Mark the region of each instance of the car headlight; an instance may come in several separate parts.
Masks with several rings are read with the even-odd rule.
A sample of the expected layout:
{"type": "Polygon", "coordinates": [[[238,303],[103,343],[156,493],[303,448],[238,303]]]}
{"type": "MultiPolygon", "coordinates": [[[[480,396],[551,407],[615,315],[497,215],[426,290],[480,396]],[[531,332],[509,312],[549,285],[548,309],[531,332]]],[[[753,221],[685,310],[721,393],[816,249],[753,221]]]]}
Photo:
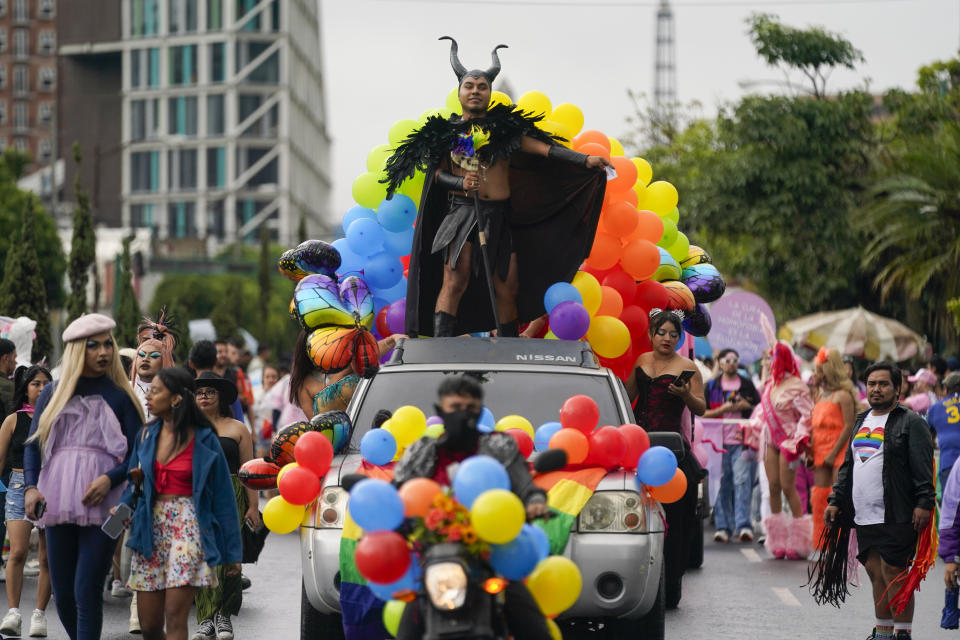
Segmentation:
{"type": "Polygon", "coordinates": [[[316,528],[343,528],[349,494],[342,486],[331,486],[324,489],[315,504],[316,512],[316,528]]]}
{"type": "Polygon", "coordinates": [[[455,610],[462,606],[466,600],[468,582],[466,573],[462,565],[456,562],[439,562],[428,566],[425,571],[424,582],[433,606],[442,610],[455,610]]]}
{"type": "Polygon", "coordinates": [[[601,491],[594,494],[588,501],[579,514],[577,521],[579,532],[628,533],[644,532],[646,524],[643,503],[639,494],[633,491],[601,491]]]}

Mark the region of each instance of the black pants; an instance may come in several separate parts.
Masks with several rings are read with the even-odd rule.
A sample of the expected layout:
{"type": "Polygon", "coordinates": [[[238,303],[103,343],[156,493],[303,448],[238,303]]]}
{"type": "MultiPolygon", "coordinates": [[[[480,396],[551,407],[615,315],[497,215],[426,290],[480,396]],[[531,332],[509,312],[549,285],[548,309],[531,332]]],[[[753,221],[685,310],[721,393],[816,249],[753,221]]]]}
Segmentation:
{"type": "MultiPolygon", "coordinates": [[[[545,619],[532,595],[522,582],[510,582],[505,590],[504,614],[509,632],[514,638],[528,640],[552,640],[545,619]]],[[[421,603],[419,599],[408,604],[404,610],[396,636],[398,640],[421,639],[425,634],[424,620],[420,611],[421,603]]]]}
{"type": "Polygon", "coordinates": [[[664,546],[666,602],[668,607],[675,607],[680,599],[680,587],[682,579],[689,562],[689,548],[699,529],[696,525],[698,487],[703,471],[689,449],[685,447],[686,453],[679,466],[688,478],[686,493],[679,501],[663,505],[667,523],[664,546]]]}

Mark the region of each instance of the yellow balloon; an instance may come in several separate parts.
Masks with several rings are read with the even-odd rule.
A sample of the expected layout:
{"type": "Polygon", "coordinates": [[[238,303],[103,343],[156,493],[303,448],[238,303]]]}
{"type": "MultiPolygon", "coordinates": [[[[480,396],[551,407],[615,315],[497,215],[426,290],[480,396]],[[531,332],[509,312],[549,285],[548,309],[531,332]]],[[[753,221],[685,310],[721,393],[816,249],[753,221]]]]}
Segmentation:
{"type": "Polygon", "coordinates": [[[419,205],[425,180],[425,174],[418,170],[413,177],[406,180],[399,187],[398,192],[411,198],[418,207],[419,205]]]}
{"type": "Polygon", "coordinates": [[[277,475],[277,481],[278,485],[285,473],[289,470],[301,466],[297,463],[293,462],[287,464],[281,468],[277,475]]]}
{"type": "Polygon", "coordinates": [[[520,429],[526,432],[532,438],[534,438],[534,430],[531,422],[522,416],[516,415],[508,415],[498,420],[495,426],[495,431],[506,431],[510,429],[520,429]]]}
{"type": "Polygon", "coordinates": [[[430,109],[425,111],[419,116],[418,121],[418,125],[423,125],[429,118],[434,117],[440,117],[444,119],[448,118],[450,114],[450,111],[446,109],[430,109]]]}
{"type": "Polygon", "coordinates": [[[573,104],[569,103],[562,103],[554,108],[551,115],[552,120],[561,124],[566,127],[571,136],[576,136],[583,129],[584,121],[584,115],[580,108],[573,104]]]}
{"type": "Polygon", "coordinates": [[[360,205],[375,210],[386,196],[386,185],[379,182],[379,177],[377,173],[369,172],[357,177],[353,183],[352,188],[352,194],[355,201],[360,205]]]}
{"type": "Polygon", "coordinates": [[[638,181],[644,186],[648,185],[652,179],[653,171],[651,165],[643,158],[636,157],[631,159],[637,168],[638,172],[638,181]]]}
{"type": "Polygon", "coordinates": [[[396,146],[402,142],[418,127],[418,123],[411,119],[406,119],[395,122],[391,127],[388,134],[388,137],[390,144],[396,146]]]}
{"type": "Polygon", "coordinates": [[[590,326],[586,335],[588,341],[596,354],[606,358],[615,358],[624,354],[630,345],[630,331],[620,319],[610,316],[596,316],[591,319],[590,326]]]}
{"type": "Polygon", "coordinates": [[[443,424],[439,423],[435,423],[427,426],[425,430],[423,436],[433,438],[435,439],[440,437],[445,431],[443,424]]]}
{"type": "Polygon", "coordinates": [[[568,558],[561,556],[554,555],[546,558],[537,565],[528,577],[527,586],[545,616],[553,616],[563,612],[575,603],[580,593],[582,586],[582,576],[576,565],[568,558]]]}
{"type": "Polygon", "coordinates": [[[548,97],[540,91],[529,91],[521,96],[517,101],[517,106],[524,111],[534,115],[542,115],[545,119],[549,119],[552,112],[552,106],[548,97]]]}
{"type": "Polygon", "coordinates": [[[559,142],[566,146],[570,145],[573,137],[565,126],[561,123],[552,120],[539,122],[537,126],[543,131],[555,137],[562,138],[559,142]]]}
{"type": "Polygon", "coordinates": [[[643,209],[646,209],[654,212],[661,216],[665,216],[671,212],[677,205],[679,198],[677,190],[671,183],[664,181],[657,181],[648,185],[644,194],[644,198],[642,202],[637,204],[643,209]]]}
{"type": "Polygon", "coordinates": [[[547,627],[551,640],[563,640],[562,633],[559,627],[553,619],[546,618],[547,627]]]}
{"type": "Polygon", "coordinates": [[[446,109],[450,111],[451,113],[462,114],[462,106],[459,99],[459,86],[452,89],[448,94],[445,101],[446,109]]]}
{"type": "Polygon", "coordinates": [[[366,159],[366,165],[367,171],[377,173],[383,170],[387,158],[392,154],[392,147],[389,145],[378,145],[369,152],[366,159]]]}
{"type": "Polygon", "coordinates": [[[491,94],[490,108],[498,104],[503,104],[507,106],[513,105],[513,102],[509,95],[503,92],[494,90],[491,94]]]}
{"type": "Polygon", "coordinates": [[[638,206],[643,201],[645,194],[646,190],[646,186],[639,180],[633,185],[633,189],[637,196],[638,206]]]}
{"type": "Polygon", "coordinates": [[[282,534],[287,534],[297,529],[300,525],[305,513],[305,506],[292,505],[280,496],[276,496],[268,501],[263,510],[263,522],[271,532],[282,534]]]}
{"type": "Polygon", "coordinates": [[[549,339],[556,340],[558,339],[556,335],[551,331],[553,330],[548,330],[547,334],[544,337],[544,339],[549,339]]]}
{"type": "Polygon", "coordinates": [[[600,284],[594,276],[586,272],[578,271],[573,279],[572,284],[580,293],[583,300],[583,305],[591,316],[598,310],[601,302],[602,292],[600,284]]]}
{"type": "Polygon", "coordinates": [[[426,417],[420,409],[414,406],[407,405],[397,409],[389,420],[392,425],[392,432],[397,442],[399,447],[406,447],[421,437],[426,429],[426,417]]]}
{"type": "Polygon", "coordinates": [[[613,156],[625,156],[625,151],[623,146],[616,138],[608,137],[611,146],[610,155],[613,156]]]}
{"type": "Polygon", "coordinates": [[[406,604],[405,602],[397,600],[391,600],[385,604],[383,611],[383,619],[384,627],[391,636],[396,637],[398,632],[399,626],[406,604]]]}
{"type": "Polygon", "coordinates": [[[525,522],[526,516],[523,504],[515,494],[505,489],[491,489],[481,494],[475,500],[470,510],[471,522],[478,536],[485,541],[495,544],[504,544],[513,540],[520,532],[525,522]]]}

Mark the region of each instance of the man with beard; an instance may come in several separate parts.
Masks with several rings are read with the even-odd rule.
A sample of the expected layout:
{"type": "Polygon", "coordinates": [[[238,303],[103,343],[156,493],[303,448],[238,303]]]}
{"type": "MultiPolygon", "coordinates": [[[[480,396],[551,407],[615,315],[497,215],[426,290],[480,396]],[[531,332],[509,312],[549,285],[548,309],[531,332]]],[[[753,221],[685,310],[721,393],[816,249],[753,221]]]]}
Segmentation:
{"type": "MultiPolygon", "coordinates": [[[[483,434],[476,428],[483,406],[483,390],[476,380],[468,376],[450,376],[443,381],[438,389],[437,414],[443,419],[444,433],[437,439],[424,437],[409,446],[395,468],[394,483],[399,486],[413,478],[430,478],[442,485],[451,486],[452,474],[459,463],[473,455],[488,455],[500,461],[508,471],[512,490],[524,503],[528,518],[542,517],[547,511],[545,492],[535,485],[526,462],[512,437],[502,432],[483,434]]],[[[511,582],[505,591],[506,596],[505,613],[507,624],[514,637],[535,640],[546,640],[551,637],[538,607],[523,582],[511,582]]],[[[404,611],[397,638],[421,638],[423,621],[416,602],[409,604],[404,611]]]]}
{"type": "Polygon", "coordinates": [[[605,158],[571,151],[536,125],[543,117],[525,113],[513,106],[490,105],[492,84],[501,69],[496,47],[492,52],[493,64],[488,70],[467,70],[459,61],[456,42],[451,39],[451,63],[458,80],[462,116],[446,119],[434,115],[398,146],[386,165],[388,197],[418,169],[425,169],[427,176],[416,223],[409,273],[405,333],[412,335],[450,336],[500,327],[502,336],[518,336],[518,322],[529,322],[543,315],[542,298],[547,287],[558,281],[570,281],[591,249],[605,189],[604,173],[598,170],[610,164],[605,158]],[[487,277],[492,279],[497,317],[492,308],[487,277]]]}
{"type": "Polygon", "coordinates": [[[924,420],[897,400],[902,380],[900,370],[891,362],[879,362],[866,369],[867,398],[871,409],[858,416],[853,429],[854,434],[825,513],[826,526],[855,526],[859,546],[858,559],[865,567],[872,583],[876,618],[874,631],[869,638],[879,640],[910,640],[914,607],[913,593],[902,614],[892,615],[890,603],[897,595],[916,547],[918,532],[925,532],[935,504],[935,490],[933,482],[933,448],[929,428],[924,420]]]}

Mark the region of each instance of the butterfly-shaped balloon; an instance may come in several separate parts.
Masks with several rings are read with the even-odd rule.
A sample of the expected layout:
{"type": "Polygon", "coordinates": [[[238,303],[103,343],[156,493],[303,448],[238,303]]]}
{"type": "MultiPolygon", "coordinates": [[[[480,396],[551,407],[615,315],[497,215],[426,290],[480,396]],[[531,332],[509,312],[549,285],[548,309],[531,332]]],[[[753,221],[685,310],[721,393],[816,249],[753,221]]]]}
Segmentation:
{"type": "Polygon", "coordinates": [[[310,420],[311,427],[325,436],[330,440],[335,454],[341,452],[345,447],[349,441],[353,430],[351,421],[348,415],[342,411],[334,410],[318,414],[310,420]]]}
{"type": "Polygon", "coordinates": [[[285,252],[278,261],[278,270],[286,277],[297,283],[309,274],[321,274],[332,277],[341,264],[341,257],[338,251],[331,245],[320,240],[307,240],[296,247],[285,252]]]}

